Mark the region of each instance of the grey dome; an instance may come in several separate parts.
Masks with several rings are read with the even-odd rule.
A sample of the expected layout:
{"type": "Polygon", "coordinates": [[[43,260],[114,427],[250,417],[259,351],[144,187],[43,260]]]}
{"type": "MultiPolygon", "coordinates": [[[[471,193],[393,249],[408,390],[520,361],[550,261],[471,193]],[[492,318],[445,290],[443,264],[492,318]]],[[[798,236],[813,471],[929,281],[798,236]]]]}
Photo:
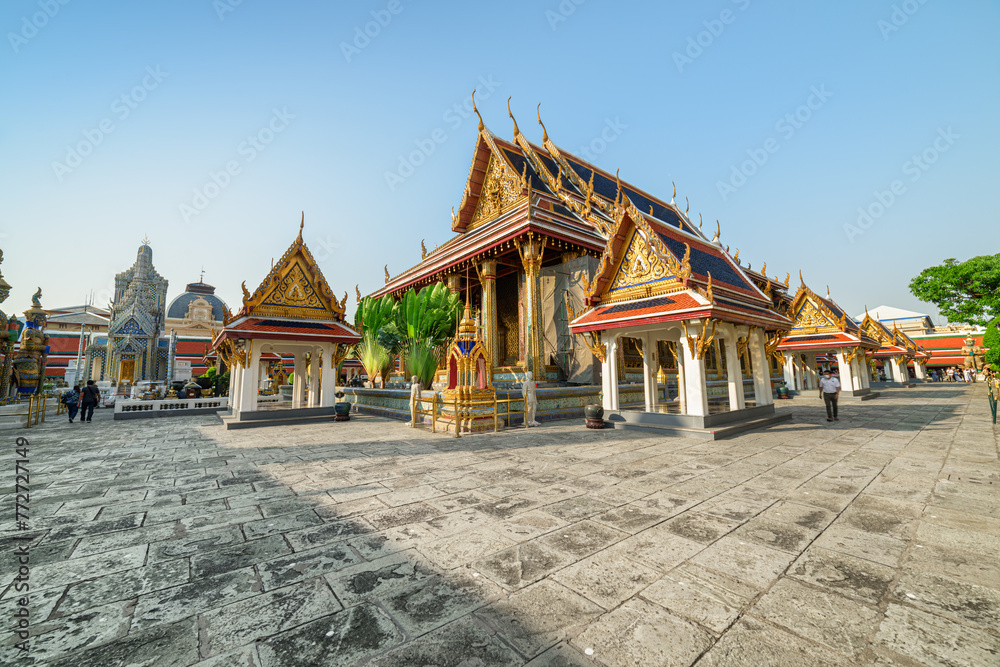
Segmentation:
{"type": "Polygon", "coordinates": [[[227,308],[226,303],[214,294],[215,287],[202,282],[187,284],[185,292],[174,298],[169,304],[166,316],[170,318],[182,319],[186,317],[190,303],[202,297],[212,305],[212,320],[222,321],[227,308]]]}

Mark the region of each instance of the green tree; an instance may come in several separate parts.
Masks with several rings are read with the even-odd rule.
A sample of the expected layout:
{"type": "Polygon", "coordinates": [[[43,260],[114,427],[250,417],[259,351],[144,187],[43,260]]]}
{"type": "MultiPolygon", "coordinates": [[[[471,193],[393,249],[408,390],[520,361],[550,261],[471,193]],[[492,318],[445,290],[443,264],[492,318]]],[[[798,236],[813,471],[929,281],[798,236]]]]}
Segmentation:
{"type": "Polygon", "coordinates": [[[909,283],[910,290],[920,300],[934,304],[950,322],[984,326],[1000,315],[1000,254],[974,257],[963,262],[947,258],[943,264],[925,269],[909,283]]]}
{"type": "Polygon", "coordinates": [[[988,350],[985,356],[985,361],[994,369],[1000,369],[1000,329],[1000,319],[995,319],[989,325],[983,338],[983,344],[988,350]]]}

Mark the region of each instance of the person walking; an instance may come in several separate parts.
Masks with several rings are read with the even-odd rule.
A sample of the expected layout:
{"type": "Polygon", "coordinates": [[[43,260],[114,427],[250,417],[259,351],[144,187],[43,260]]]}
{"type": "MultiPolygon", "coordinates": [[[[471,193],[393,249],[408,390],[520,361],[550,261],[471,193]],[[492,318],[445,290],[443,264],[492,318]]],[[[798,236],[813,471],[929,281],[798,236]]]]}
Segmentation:
{"type": "Polygon", "coordinates": [[[841,387],[840,381],[827,370],[819,381],[820,387],[820,396],[823,398],[828,416],[827,421],[839,421],[838,414],[838,400],[841,387]]]}
{"type": "Polygon", "coordinates": [[[86,386],[80,394],[80,421],[90,423],[93,415],[94,410],[99,403],[100,399],[100,392],[93,380],[88,380],[86,386]]]}
{"type": "Polygon", "coordinates": [[[61,398],[61,401],[67,408],[69,419],[69,423],[73,423],[79,409],[80,390],[79,385],[75,385],[73,388],[64,392],[61,398]]]}

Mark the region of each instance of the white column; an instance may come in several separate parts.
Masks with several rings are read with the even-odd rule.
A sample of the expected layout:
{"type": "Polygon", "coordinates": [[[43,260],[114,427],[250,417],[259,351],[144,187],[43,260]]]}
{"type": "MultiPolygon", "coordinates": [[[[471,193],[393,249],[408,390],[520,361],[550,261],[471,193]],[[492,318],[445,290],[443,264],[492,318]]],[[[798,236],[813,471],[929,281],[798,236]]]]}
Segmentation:
{"type": "Polygon", "coordinates": [[[773,399],[770,381],[770,371],[767,359],[764,336],[756,328],[751,335],[748,343],[753,377],[754,381],[755,399],[757,406],[773,404],[773,399]]]}
{"type": "Polygon", "coordinates": [[[708,409],[707,377],[704,360],[696,358],[694,349],[689,345],[686,337],[682,337],[680,342],[684,358],[684,370],[686,394],[686,414],[697,416],[708,416],[708,409]]]}
{"type": "Polygon", "coordinates": [[[248,412],[257,410],[257,401],[259,378],[258,374],[259,362],[261,354],[261,345],[252,340],[248,341],[249,353],[247,356],[247,366],[242,374],[241,383],[240,410],[248,412]]]}
{"type": "Polygon", "coordinates": [[[784,378],[786,384],[789,390],[792,391],[796,390],[795,369],[795,359],[793,354],[789,352],[784,352],[783,355],[785,362],[783,366],[784,378]]]}
{"type": "Polygon", "coordinates": [[[677,369],[677,380],[678,400],[679,410],[681,414],[686,414],[686,391],[684,367],[684,355],[682,350],[680,341],[675,341],[675,346],[677,369]]]}
{"type": "Polygon", "coordinates": [[[858,378],[861,389],[870,389],[870,369],[868,365],[866,356],[862,352],[855,360],[858,370],[858,378]]]}
{"type": "Polygon", "coordinates": [[[737,348],[736,328],[731,324],[726,327],[724,341],[730,410],[740,410],[746,408],[743,386],[743,380],[737,348]]]}
{"type": "Polygon", "coordinates": [[[645,406],[645,410],[650,412],[655,411],[658,398],[658,392],[656,380],[656,350],[655,339],[648,333],[641,336],[643,357],[643,375],[645,406]]]}
{"type": "Polygon", "coordinates": [[[916,379],[922,381],[926,381],[927,376],[926,373],[926,368],[923,362],[918,360],[914,360],[914,367],[916,379]]]}
{"type": "Polygon", "coordinates": [[[841,385],[841,389],[846,392],[856,390],[854,373],[851,365],[847,363],[843,347],[838,349],[836,355],[839,378],[841,385]]]}
{"type": "Polygon", "coordinates": [[[318,407],[320,404],[320,371],[321,361],[319,351],[320,347],[313,347],[310,353],[309,374],[309,398],[308,403],[309,407],[318,407]]]}
{"type": "Polygon", "coordinates": [[[619,398],[617,374],[617,361],[618,333],[604,332],[606,339],[606,358],[602,365],[602,375],[603,407],[607,410],[619,410],[619,398]]]}
{"type": "Polygon", "coordinates": [[[332,365],[333,357],[333,344],[324,344],[322,351],[324,368],[321,380],[321,396],[320,407],[332,407],[336,401],[335,395],[336,389],[336,384],[338,379],[336,367],[332,365]]]}
{"type": "Polygon", "coordinates": [[[303,408],[305,389],[305,366],[304,351],[300,350],[295,352],[293,375],[292,408],[303,408]]]}
{"type": "Polygon", "coordinates": [[[238,413],[240,410],[240,400],[242,393],[243,369],[240,365],[236,364],[231,368],[230,389],[230,395],[231,407],[234,417],[238,417],[238,413]]]}

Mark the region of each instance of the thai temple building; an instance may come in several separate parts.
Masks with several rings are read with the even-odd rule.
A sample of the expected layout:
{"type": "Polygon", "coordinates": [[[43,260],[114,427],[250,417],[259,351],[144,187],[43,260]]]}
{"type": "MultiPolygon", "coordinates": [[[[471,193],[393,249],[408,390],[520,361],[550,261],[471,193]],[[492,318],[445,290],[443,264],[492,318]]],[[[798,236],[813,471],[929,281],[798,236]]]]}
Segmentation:
{"type": "MultiPolygon", "coordinates": [[[[964,367],[968,355],[962,350],[968,346],[967,339],[972,338],[972,346],[982,346],[984,330],[966,325],[935,325],[928,314],[883,305],[856,316],[855,320],[860,323],[868,316],[882,324],[888,329],[897,330],[903,334],[928,356],[923,365],[925,374],[929,369],[943,369],[947,367],[964,367]]],[[[914,366],[914,378],[918,377],[914,366]]]]}
{"type": "Polygon", "coordinates": [[[802,282],[789,307],[789,315],[794,325],[775,347],[784,371],[784,381],[790,391],[818,390],[819,368],[837,370],[841,385],[841,397],[867,399],[879,395],[871,390],[867,356],[879,349],[879,342],[860,328],[828,294],[824,299],[802,282]]]}
{"type": "Polygon", "coordinates": [[[243,282],[243,304],[235,315],[224,312],[224,326],[213,338],[212,348],[231,371],[231,419],[226,420],[227,428],[241,428],[254,425],[291,423],[326,418],[334,414],[335,395],[339,366],[344,360],[349,349],[361,337],[344,321],[347,293],[338,301],[303,239],[304,213],[298,236],[252,294],[243,282]],[[293,359],[294,372],[290,405],[284,410],[259,410],[259,391],[270,373],[281,373],[281,357],[293,359]]]}
{"type": "Polygon", "coordinates": [[[883,323],[867,314],[860,324],[861,330],[879,343],[879,347],[872,356],[874,364],[872,370],[887,382],[902,386],[911,386],[913,379],[924,381],[926,377],[926,362],[931,356],[916,344],[911,338],[895,327],[890,331],[883,323]],[[909,366],[912,362],[914,366],[914,376],[910,375],[909,366]]]}
{"type": "Polygon", "coordinates": [[[641,413],[689,415],[695,428],[703,428],[710,413],[756,411],[757,416],[772,414],[770,377],[777,370],[770,354],[776,332],[791,329],[791,321],[778,310],[786,285],[743,267],[721,242],[717,224],[711,240],[675,201],[677,192],[668,203],[563,150],[551,140],[540,118],[542,145],[528,141],[512,116],[513,140],[500,139],[480,121],[471,165],[458,208],[452,211],[451,239],[429,252],[421,241],[421,262],[392,276],[386,266],[386,284],[370,296],[401,295],[407,290],[442,280],[475,308],[493,383],[499,389],[515,386],[530,372],[539,383],[541,419],[568,415],[560,405],[586,400],[565,389],[545,406],[546,386],[603,388],[603,402],[608,411],[629,408],[641,413]]]}

